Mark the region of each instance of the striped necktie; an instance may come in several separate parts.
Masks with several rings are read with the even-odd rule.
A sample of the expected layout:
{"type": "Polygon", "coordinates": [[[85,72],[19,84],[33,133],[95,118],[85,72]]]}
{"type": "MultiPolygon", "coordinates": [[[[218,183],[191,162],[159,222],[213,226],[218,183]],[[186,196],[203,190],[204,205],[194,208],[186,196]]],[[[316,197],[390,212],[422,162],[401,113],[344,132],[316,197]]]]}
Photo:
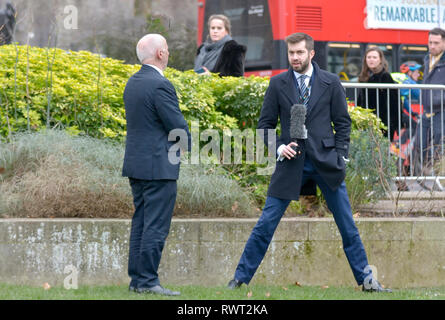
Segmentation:
{"type": "Polygon", "coordinates": [[[298,80],[299,80],[300,91],[301,97],[303,101],[303,104],[307,106],[309,98],[309,92],[308,88],[305,83],[305,78],[306,80],[307,75],[301,75],[298,80]]]}

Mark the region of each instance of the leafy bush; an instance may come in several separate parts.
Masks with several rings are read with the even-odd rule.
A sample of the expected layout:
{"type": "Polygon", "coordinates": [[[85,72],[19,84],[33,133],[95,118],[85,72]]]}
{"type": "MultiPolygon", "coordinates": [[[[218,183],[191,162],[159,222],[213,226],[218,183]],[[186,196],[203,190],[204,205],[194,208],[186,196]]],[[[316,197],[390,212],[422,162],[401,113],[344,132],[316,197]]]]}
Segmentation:
{"type": "Polygon", "coordinates": [[[237,77],[226,77],[219,79],[213,78],[211,88],[216,99],[215,103],[217,110],[237,119],[239,128],[256,128],[257,123],[259,118],[266,90],[269,84],[269,79],[260,77],[252,76],[248,78],[237,77]]]}
{"type": "Polygon", "coordinates": [[[349,105],[348,108],[349,114],[351,118],[352,122],[351,127],[351,132],[353,133],[356,131],[372,130],[372,131],[379,139],[383,136],[381,129],[385,129],[384,125],[380,118],[373,113],[372,109],[368,109],[357,106],[353,106],[349,105]]]}
{"type": "Polygon", "coordinates": [[[2,136],[7,136],[11,132],[23,131],[28,128],[33,130],[37,130],[47,127],[56,127],[63,128],[75,133],[81,133],[96,137],[125,137],[125,112],[122,101],[122,94],[128,77],[137,70],[136,66],[123,64],[119,61],[101,57],[85,51],[75,52],[56,49],[29,48],[25,46],[8,45],[0,48],[0,75],[3,80],[0,87],[1,101],[1,121],[0,128],[2,136]]]}
{"type": "Polygon", "coordinates": [[[237,128],[237,119],[217,110],[215,105],[216,101],[213,91],[213,87],[215,82],[219,81],[219,77],[215,75],[208,77],[200,76],[191,70],[183,72],[173,69],[168,68],[165,73],[166,77],[172,82],[176,90],[181,110],[187,120],[194,120],[199,121],[200,128],[212,128],[222,130],[224,129],[237,128]]]}
{"type": "MultiPolygon", "coordinates": [[[[74,134],[80,133],[100,138],[104,137],[122,140],[125,136],[125,112],[123,102],[123,93],[126,83],[130,76],[139,70],[140,65],[129,65],[117,60],[106,58],[84,51],[77,52],[22,46],[9,45],[0,47],[0,75],[4,79],[0,84],[0,136],[6,137],[10,133],[28,129],[37,130],[47,127],[63,128],[74,134]]],[[[255,128],[259,117],[265,92],[270,81],[266,78],[255,77],[243,78],[227,77],[221,78],[216,75],[207,77],[198,75],[192,71],[181,72],[168,67],[165,74],[176,88],[181,110],[187,120],[198,120],[201,128],[213,128],[221,130],[227,128],[255,128]]],[[[372,124],[374,128],[378,120],[372,117],[369,110],[356,107],[350,109],[353,122],[353,130],[362,129],[372,124]]]]}
{"type": "MultiPolygon", "coordinates": [[[[100,138],[124,139],[126,132],[125,110],[123,102],[123,93],[126,83],[131,76],[140,69],[140,65],[129,65],[117,60],[106,58],[84,51],[78,52],[22,46],[9,45],[0,47],[0,76],[3,80],[0,84],[0,136],[7,137],[10,133],[27,130],[39,130],[43,128],[62,128],[74,134],[83,134],[100,138]]],[[[203,128],[236,128],[237,120],[216,110],[212,89],[207,87],[210,79],[198,76],[192,71],[182,73],[173,69],[167,69],[165,74],[174,84],[177,90],[181,110],[187,120],[198,120],[203,128]]]]}
{"type": "Polygon", "coordinates": [[[396,158],[389,153],[390,144],[387,139],[383,136],[382,131],[385,127],[382,121],[369,109],[359,107],[349,106],[349,113],[352,119],[351,134],[351,140],[349,154],[351,160],[348,164],[347,175],[345,179],[352,208],[354,212],[361,204],[378,200],[390,191],[389,186],[391,179],[396,173],[396,158]]]}
{"type": "Polygon", "coordinates": [[[361,204],[375,201],[384,197],[386,193],[390,191],[389,186],[392,178],[396,173],[396,158],[389,153],[389,143],[387,139],[383,138],[381,131],[376,131],[369,128],[362,130],[356,130],[351,133],[351,141],[349,155],[351,160],[347,166],[347,174],[345,179],[352,209],[356,211],[361,204]]]}

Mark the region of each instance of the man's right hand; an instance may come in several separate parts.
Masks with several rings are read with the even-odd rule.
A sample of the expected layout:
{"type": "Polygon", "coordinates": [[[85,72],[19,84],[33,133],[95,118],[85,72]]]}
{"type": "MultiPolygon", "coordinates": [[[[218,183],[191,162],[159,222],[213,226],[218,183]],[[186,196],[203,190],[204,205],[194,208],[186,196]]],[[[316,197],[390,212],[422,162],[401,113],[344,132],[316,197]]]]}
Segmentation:
{"type": "Polygon", "coordinates": [[[296,151],[292,149],[292,146],[298,147],[298,144],[294,142],[291,142],[281,150],[280,157],[284,157],[288,159],[289,160],[293,158],[296,155],[296,151]]]}

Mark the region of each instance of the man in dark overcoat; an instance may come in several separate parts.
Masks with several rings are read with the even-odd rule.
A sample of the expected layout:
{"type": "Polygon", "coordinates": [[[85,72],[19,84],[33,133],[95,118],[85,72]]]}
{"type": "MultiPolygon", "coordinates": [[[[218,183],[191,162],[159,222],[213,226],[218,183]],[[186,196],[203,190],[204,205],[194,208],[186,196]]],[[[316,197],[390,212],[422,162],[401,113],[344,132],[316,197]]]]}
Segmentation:
{"type": "Polygon", "coordinates": [[[271,78],[270,84],[266,93],[257,129],[264,129],[265,142],[269,147],[273,145],[279,146],[277,150],[277,164],[269,186],[267,199],[262,214],[248,240],[235,272],[234,279],[230,281],[228,287],[232,289],[250,282],[265,254],[275,231],[283,215],[291,200],[298,200],[302,187],[318,185],[324,195],[328,207],[332,213],[341,235],[343,243],[343,248],[357,283],[363,286],[363,291],[386,291],[372,275],[365,250],[353,218],[344,179],[350,139],[351,121],[347,107],[345,92],[337,76],[320,69],[312,59],[315,55],[313,38],[301,32],[286,37],[290,70],[271,78]],[[291,108],[296,102],[307,107],[305,124],[307,131],[307,139],[291,142],[291,108]],[[281,136],[274,141],[269,141],[268,129],[276,129],[279,117],[281,122],[281,136]],[[299,147],[298,152],[291,147],[299,147]]]}

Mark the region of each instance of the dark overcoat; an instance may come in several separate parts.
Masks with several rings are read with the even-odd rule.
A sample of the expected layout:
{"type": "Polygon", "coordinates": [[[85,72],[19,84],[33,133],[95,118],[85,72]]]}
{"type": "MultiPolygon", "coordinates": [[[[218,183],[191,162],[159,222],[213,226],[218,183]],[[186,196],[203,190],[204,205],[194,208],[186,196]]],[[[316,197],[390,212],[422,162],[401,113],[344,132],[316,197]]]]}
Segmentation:
{"type": "MultiPolygon", "coordinates": [[[[268,192],[268,196],[292,200],[298,200],[302,187],[301,184],[305,157],[309,157],[317,171],[332,190],[336,190],[345,179],[345,163],[343,157],[347,158],[349,150],[351,122],[347,107],[345,93],[338,76],[320,69],[316,63],[312,62],[314,69],[310,96],[305,124],[308,132],[308,138],[304,140],[297,140],[303,151],[297,159],[277,161],[275,170],[271,178],[268,192]]],[[[281,125],[281,135],[276,137],[276,149],[282,144],[288,145],[291,141],[290,134],[290,114],[291,106],[301,101],[297,90],[295,77],[291,67],[288,71],[271,78],[265,97],[257,129],[264,129],[264,135],[266,146],[268,139],[267,129],[276,129],[279,117],[281,125]]],[[[314,190],[314,182],[310,181],[310,189],[314,190]]]]}
{"type": "MultiPolygon", "coordinates": [[[[424,67],[425,65],[423,84],[440,84],[445,85],[445,52],[441,57],[441,58],[434,66],[432,70],[429,70],[429,55],[426,55],[424,62],[424,67]]],[[[423,89],[422,92],[422,102],[425,112],[429,113],[433,112],[440,113],[442,109],[442,103],[445,108],[445,90],[433,90],[423,89]],[[431,101],[433,106],[431,109],[431,101]]]]}
{"type": "MultiPolygon", "coordinates": [[[[234,40],[229,40],[231,41],[226,42],[223,47],[212,70],[209,70],[214,73],[217,73],[221,76],[227,76],[242,77],[244,74],[245,64],[245,60],[247,49],[247,47],[238,43],[234,40]]],[[[197,55],[199,55],[204,45],[202,44],[197,50],[197,55]]]]}
{"type": "Polygon", "coordinates": [[[244,68],[245,58],[247,47],[243,45],[239,44],[233,40],[229,40],[224,46],[216,62],[212,72],[221,74],[219,76],[229,76],[240,77],[244,75],[244,68]]]}
{"type": "MultiPolygon", "coordinates": [[[[390,139],[393,139],[394,133],[398,128],[400,110],[399,112],[399,108],[398,93],[396,89],[368,89],[366,95],[366,89],[360,89],[357,105],[362,107],[366,107],[366,101],[368,109],[373,109],[373,111],[390,130],[384,132],[385,136],[389,135],[390,139]],[[388,91],[389,93],[389,100],[388,97],[388,91]]],[[[383,83],[394,84],[395,82],[389,72],[382,70],[381,72],[371,75],[367,82],[370,83],[383,83]]]]}

